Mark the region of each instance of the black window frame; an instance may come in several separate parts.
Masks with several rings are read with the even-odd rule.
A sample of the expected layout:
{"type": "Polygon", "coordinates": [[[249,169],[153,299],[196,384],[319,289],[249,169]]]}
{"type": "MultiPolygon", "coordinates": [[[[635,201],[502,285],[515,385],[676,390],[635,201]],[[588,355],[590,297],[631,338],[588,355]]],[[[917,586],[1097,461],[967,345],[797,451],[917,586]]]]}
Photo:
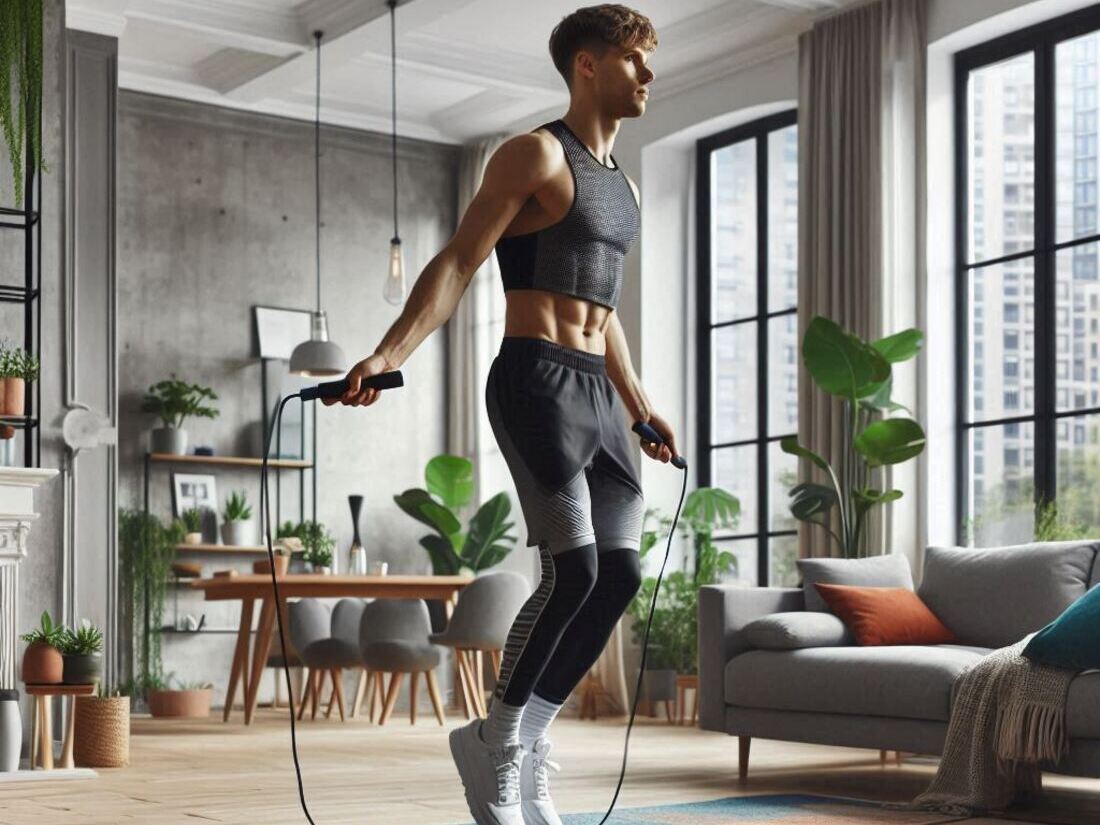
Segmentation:
{"type": "Polygon", "coordinates": [[[1100,242],[1100,232],[1058,243],[1056,233],[1056,47],[1062,42],[1100,30],[1100,3],[1011,33],[957,53],[954,59],[955,172],[956,378],[956,498],[959,507],[955,539],[960,546],[968,544],[964,522],[971,510],[970,481],[967,477],[969,431],[1016,423],[1032,423],[1034,428],[1034,507],[1044,499],[1055,501],[1057,491],[1057,426],[1060,420],[1100,413],[1100,406],[1059,411],[1057,405],[1057,330],[1056,255],[1061,251],[1100,242]],[[970,72],[1032,52],[1035,61],[1034,238],[1030,250],[968,263],[968,190],[969,178],[968,149],[969,128],[968,85],[970,72]],[[971,271],[1028,258],[1034,260],[1034,405],[1031,413],[973,421],[969,420],[967,386],[973,379],[968,373],[970,307],[967,298],[971,271]]]}
{"type": "Polygon", "coordinates": [[[710,486],[713,482],[711,454],[716,449],[757,445],[757,521],[755,532],[740,532],[715,538],[716,543],[757,538],[757,586],[768,587],[770,576],[769,539],[799,534],[797,529],[768,531],[768,521],[770,516],[768,446],[797,432],[768,436],[768,322],[773,318],[797,313],[797,307],[775,311],[768,309],[768,241],[769,237],[768,192],[769,135],[797,124],[797,109],[791,109],[744,124],[698,140],[696,144],[696,242],[697,322],[696,326],[697,428],[696,462],[700,486],[710,486]],[[711,153],[748,140],[756,140],[757,300],[756,314],[713,324],[711,314],[711,187],[710,183],[711,153]],[[745,323],[757,323],[757,432],[753,438],[711,444],[711,334],[714,329],[745,323]]]}

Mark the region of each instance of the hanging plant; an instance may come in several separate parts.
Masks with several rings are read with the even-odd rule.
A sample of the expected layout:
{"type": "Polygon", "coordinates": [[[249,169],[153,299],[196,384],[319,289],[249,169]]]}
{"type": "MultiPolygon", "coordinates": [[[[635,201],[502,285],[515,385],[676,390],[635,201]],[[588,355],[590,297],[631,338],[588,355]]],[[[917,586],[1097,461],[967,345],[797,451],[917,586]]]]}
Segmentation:
{"type": "Polygon", "coordinates": [[[0,125],[7,147],[14,180],[14,193],[16,204],[23,203],[24,193],[25,163],[28,156],[35,171],[45,170],[42,153],[40,112],[42,93],[42,0],[5,0],[0,5],[0,125]]]}

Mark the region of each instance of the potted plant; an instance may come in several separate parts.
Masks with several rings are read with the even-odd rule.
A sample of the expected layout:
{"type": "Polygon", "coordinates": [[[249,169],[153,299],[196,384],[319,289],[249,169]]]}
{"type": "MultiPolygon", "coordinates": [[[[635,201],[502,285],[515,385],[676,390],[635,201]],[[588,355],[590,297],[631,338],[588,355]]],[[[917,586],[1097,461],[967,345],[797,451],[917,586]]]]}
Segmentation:
{"type": "Polygon", "coordinates": [[[99,682],[102,677],[102,652],[103,641],[102,632],[85,617],[78,630],[65,629],[62,646],[63,666],[63,683],[68,684],[88,684],[99,682]]]}
{"type": "Polygon", "coordinates": [[[914,327],[870,344],[820,315],[810,322],[803,340],[802,357],[807,370],[820,389],[842,401],[844,443],[839,474],[825,458],[799,444],[796,437],[786,437],[779,442],[783,451],[808,460],[825,474],[826,484],[809,481],[795,485],[790,492],[790,511],[796,519],[820,526],[835,540],[845,558],[857,558],[867,555],[864,530],[867,513],[876,505],[887,504],[902,497],[901,490],[871,487],[871,471],[908,460],[922,453],[926,440],[924,431],[916,421],[902,416],[873,418],[908,409],[892,400],[892,365],[917,356],[924,336],[914,327]]]}
{"type": "Polygon", "coordinates": [[[152,431],[152,452],[181,455],[186,454],[187,434],[182,428],[183,421],[190,416],[214,418],[219,414],[218,409],[202,404],[204,399],[216,400],[217,396],[211,388],[178,380],[173,372],[170,379],[161,381],[151,386],[143,399],[142,410],[160,416],[163,426],[152,431]]]}
{"type": "Polygon", "coordinates": [[[224,544],[238,546],[252,546],[257,544],[256,525],[252,518],[252,510],[243,491],[233,491],[227,499],[223,514],[222,537],[224,544]]]}
{"type": "Polygon", "coordinates": [[[81,695],[75,697],[73,756],[76,767],[106,768],[129,765],[130,718],[132,682],[108,693],[100,681],[95,695],[81,695]]]}
{"type": "Polygon", "coordinates": [[[54,625],[48,611],[44,610],[40,618],[40,626],[34,630],[22,635],[21,639],[29,643],[22,660],[22,679],[27,684],[57,684],[63,681],[64,664],[61,651],[65,637],[65,628],[60,625],[54,625]]]}
{"type": "Polygon", "coordinates": [[[205,718],[209,716],[213,685],[208,682],[194,682],[182,683],[177,681],[178,688],[170,687],[173,673],[162,679],[158,677],[150,680],[147,685],[148,704],[153,718],[205,718]]]}
{"type": "Polygon", "coordinates": [[[184,543],[192,545],[202,544],[203,537],[202,528],[202,516],[201,511],[197,508],[192,507],[184,510],[180,517],[186,531],[184,537],[184,543]]]}
{"type": "Polygon", "coordinates": [[[0,72],[5,79],[5,98],[0,108],[0,131],[7,145],[8,157],[7,167],[12,171],[15,204],[22,204],[24,200],[24,181],[29,167],[36,172],[46,169],[43,157],[40,119],[35,115],[41,108],[43,80],[43,29],[42,2],[10,2],[0,5],[0,32],[4,32],[4,48],[0,49],[0,72]]]}
{"type": "MultiPolygon", "coordinates": [[[[26,384],[38,379],[40,365],[39,359],[21,349],[7,344],[0,344],[0,416],[22,417],[25,413],[26,384]]],[[[0,439],[7,439],[14,436],[15,428],[8,425],[0,425],[0,439]]]]}
{"type": "Polygon", "coordinates": [[[304,551],[304,558],[308,571],[330,575],[331,571],[335,541],[331,535],[325,533],[312,541],[304,551]]]}

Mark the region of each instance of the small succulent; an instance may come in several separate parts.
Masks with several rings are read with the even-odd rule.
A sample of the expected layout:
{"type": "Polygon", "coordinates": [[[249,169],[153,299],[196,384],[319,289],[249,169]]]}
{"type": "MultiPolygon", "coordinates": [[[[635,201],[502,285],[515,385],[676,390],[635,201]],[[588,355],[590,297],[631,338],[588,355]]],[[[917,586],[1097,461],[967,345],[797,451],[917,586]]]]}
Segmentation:
{"type": "Polygon", "coordinates": [[[177,680],[177,690],[192,690],[211,689],[213,688],[213,684],[207,681],[193,681],[185,682],[177,680]]]}
{"type": "Polygon", "coordinates": [[[185,509],[181,515],[181,519],[188,533],[202,532],[202,516],[201,511],[197,508],[192,507],[185,509]]]}
{"type": "Polygon", "coordinates": [[[89,654],[101,652],[103,645],[103,638],[101,630],[91,624],[87,618],[81,620],[81,627],[75,631],[65,628],[62,652],[68,654],[89,654]]]}
{"type": "Polygon", "coordinates": [[[62,625],[54,625],[47,609],[40,616],[40,627],[19,637],[30,644],[43,643],[60,650],[64,647],[66,636],[66,628],[62,625]]]}
{"type": "Polygon", "coordinates": [[[252,514],[251,506],[247,504],[244,492],[233,491],[226,500],[226,506],[223,514],[225,522],[246,521],[250,519],[252,514]]]}

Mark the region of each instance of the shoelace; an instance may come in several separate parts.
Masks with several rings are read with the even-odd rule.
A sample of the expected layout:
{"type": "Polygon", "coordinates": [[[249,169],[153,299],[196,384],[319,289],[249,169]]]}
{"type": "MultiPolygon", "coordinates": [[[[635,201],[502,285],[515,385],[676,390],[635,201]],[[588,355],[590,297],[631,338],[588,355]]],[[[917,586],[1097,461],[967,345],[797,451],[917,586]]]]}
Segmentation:
{"type": "Polygon", "coordinates": [[[546,757],[532,756],[532,764],[537,796],[543,800],[550,800],[548,774],[545,767],[549,767],[556,771],[560,771],[560,765],[546,757]]]}
{"type": "Polygon", "coordinates": [[[520,746],[514,745],[498,749],[493,752],[498,790],[498,804],[502,805],[518,803],[520,792],[520,760],[516,758],[520,751],[520,746]]]}

